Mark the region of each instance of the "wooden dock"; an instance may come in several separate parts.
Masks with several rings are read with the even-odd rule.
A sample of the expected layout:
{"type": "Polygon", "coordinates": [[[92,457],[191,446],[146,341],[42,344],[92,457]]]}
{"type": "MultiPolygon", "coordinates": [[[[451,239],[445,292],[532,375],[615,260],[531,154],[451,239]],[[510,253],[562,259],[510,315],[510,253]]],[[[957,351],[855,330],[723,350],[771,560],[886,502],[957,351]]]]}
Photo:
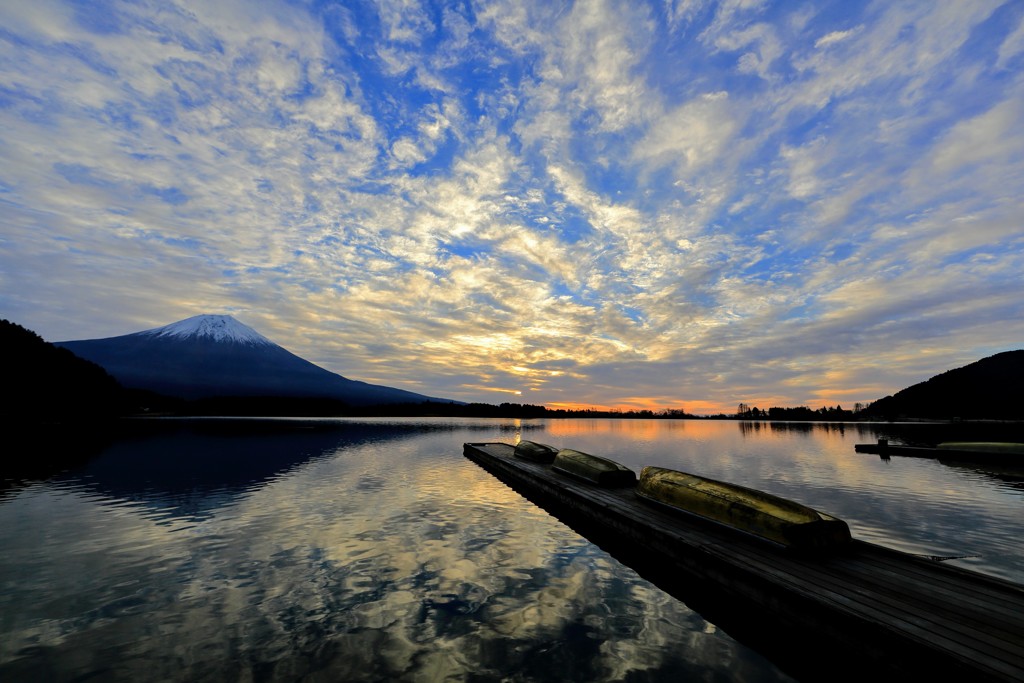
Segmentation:
{"type": "Polygon", "coordinates": [[[716,525],[648,506],[636,498],[632,489],[602,489],[556,473],[547,466],[513,457],[513,446],[501,443],[466,443],[463,454],[660,586],[680,598],[721,628],[801,679],[854,680],[868,675],[879,681],[911,676],[937,680],[1024,681],[1024,586],[856,540],[843,550],[825,555],[798,554],[716,525]]]}
{"type": "Polygon", "coordinates": [[[1011,452],[1000,452],[938,448],[889,444],[885,441],[873,444],[854,444],[855,452],[861,453],[876,454],[883,458],[898,456],[926,458],[956,462],[966,462],[997,465],[1024,467],[1024,454],[1011,452]]]}

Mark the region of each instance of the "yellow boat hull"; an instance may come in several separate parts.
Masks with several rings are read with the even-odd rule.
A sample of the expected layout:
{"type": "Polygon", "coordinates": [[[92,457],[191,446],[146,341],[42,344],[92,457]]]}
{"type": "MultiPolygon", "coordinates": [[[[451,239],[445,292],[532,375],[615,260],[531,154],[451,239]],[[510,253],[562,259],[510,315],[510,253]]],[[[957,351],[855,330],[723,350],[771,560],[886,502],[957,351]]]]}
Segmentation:
{"type": "Polygon", "coordinates": [[[557,454],[552,465],[553,470],[581,479],[600,486],[609,488],[633,486],[636,482],[636,475],[634,471],[612,460],[571,449],[561,449],[557,454]]]}
{"type": "Polygon", "coordinates": [[[643,500],[664,506],[750,534],[788,548],[803,549],[825,549],[839,547],[849,542],[851,537],[848,525],[843,521],[793,501],[752,489],[669,469],[649,466],[642,469],[635,493],[643,500]]]}
{"type": "Polygon", "coordinates": [[[557,454],[558,449],[548,445],[530,441],[520,441],[515,447],[514,456],[530,461],[545,464],[549,464],[553,462],[557,454]]]}

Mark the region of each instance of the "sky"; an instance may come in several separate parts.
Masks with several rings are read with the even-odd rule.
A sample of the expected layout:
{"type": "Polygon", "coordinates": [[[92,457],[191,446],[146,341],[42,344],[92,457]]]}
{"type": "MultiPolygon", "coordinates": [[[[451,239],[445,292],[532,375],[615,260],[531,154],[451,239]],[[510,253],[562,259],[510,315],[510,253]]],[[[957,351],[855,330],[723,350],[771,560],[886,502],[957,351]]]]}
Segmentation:
{"type": "Polygon", "coordinates": [[[819,407],[869,402],[950,369],[1024,344],[1024,1],[953,2],[701,0],[559,2],[519,0],[489,2],[185,0],[0,1],[0,315],[54,341],[118,336],[204,313],[228,313],[287,349],[344,376],[456,400],[576,407],[734,412],[737,405],[819,407]]]}

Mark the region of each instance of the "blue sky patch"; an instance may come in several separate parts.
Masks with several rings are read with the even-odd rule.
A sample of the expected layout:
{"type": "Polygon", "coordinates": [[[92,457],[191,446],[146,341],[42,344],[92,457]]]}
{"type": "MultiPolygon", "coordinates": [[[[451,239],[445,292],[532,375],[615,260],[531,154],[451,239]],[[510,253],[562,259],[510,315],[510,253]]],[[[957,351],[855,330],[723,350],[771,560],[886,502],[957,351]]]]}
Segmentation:
{"type": "Polygon", "coordinates": [[[301,354],[342,359],[350,376],[371,365],[378,380],[470,402],[494,397],[461,379],[489,374],[497,361],[514,368],[572,368],[572,377],[529,376],[531,401],[573,399],[593,406],[617,406],[647,395],[732,410],[738,385],[751,405],[864,403],[916,382],[925,363],[937,373],[1022,344],[1024,315],[1006,315],[1024,299],[1020,180],[1024,173],[1024,6],[1012,0],[987,3],[760,2],[752,3],[628,2],[348,2],[273,0],[262,3],[154,5],[117,0],[58,2],[0,7],[0,34],[13,50],[0,70],[0,187],[4,188],[4,242],[0,268],[23,293],[18,300],[0,295],[0,306],[32,316],[19,322],[52,339],[97,338],[135,325],[142,330],[201,313],[231,310],[249,326],[281,331],[280,343],[301,354]],[[149,230],[143,258],[125,217],[149,230]],[[771,358],[773,372],[751,375],[745,362],[771,358]],[[807,379],[811,367],[845,370],[807,379]],[[181,272],[190,272],[194,288],[182,294],[181,272]],[[403,350],[390,360],[373,357],[383,348],[403,350]]]}

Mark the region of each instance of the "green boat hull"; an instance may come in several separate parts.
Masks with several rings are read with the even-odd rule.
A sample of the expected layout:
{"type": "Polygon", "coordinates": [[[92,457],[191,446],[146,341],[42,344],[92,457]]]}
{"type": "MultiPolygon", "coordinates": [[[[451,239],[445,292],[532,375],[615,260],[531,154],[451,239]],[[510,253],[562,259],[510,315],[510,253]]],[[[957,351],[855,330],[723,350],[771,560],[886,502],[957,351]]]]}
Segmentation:
{"type": "Polygon", "coordinates": [[[514,455],[519,458],[530,461],[545,464],[551,464],[557,455],[558,449],[548,445],[530,441],[521,441],[515,446],[514,455]]]}
{"type": "Polygon", "coordinates": [[[552,465],[553,470],[578,478],[603,487],[611,488],[626,487],[635,485],[637,479],[634,471],[612,460],[571,449],[561,449],[557,454],[552,465]]]}
{"type": "Polygon", "coordinates": [[[808,550],[821,550],[840,547],[850,542],[851,537],[848,525],[843,521],[793,501],[752,489],[660,467],[644,467],[636,491],[637,496],[646,501],[664,506],[750,534],[788,548],[808,550]]]}

